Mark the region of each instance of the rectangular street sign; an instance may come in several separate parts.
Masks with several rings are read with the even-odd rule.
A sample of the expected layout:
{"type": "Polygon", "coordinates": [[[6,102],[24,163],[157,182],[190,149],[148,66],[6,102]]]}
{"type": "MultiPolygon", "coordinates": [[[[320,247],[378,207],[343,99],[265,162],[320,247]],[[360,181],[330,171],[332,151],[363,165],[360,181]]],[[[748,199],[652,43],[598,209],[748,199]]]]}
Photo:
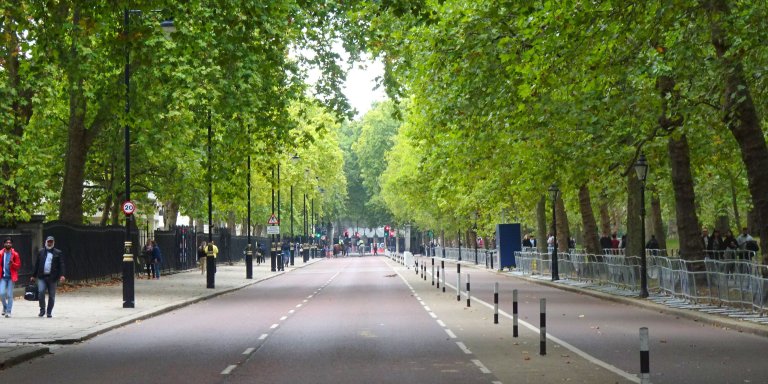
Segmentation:
{"type": "Polygon", "coordinates": [[[280,227],[276,225],[269,225],[271,226],[267,226],[267,234],[271,235],[275,235],[280,234],[280,227]]]}

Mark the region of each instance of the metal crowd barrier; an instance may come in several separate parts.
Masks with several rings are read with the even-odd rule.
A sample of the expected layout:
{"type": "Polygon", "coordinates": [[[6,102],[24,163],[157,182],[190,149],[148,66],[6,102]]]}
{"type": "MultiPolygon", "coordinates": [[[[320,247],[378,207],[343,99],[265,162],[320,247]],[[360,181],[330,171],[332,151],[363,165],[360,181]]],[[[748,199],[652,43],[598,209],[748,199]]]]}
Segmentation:
{"type": "MultiPolygon", "coordinates": [[[[758,312],[765,312],[768,301],[768,267],[753,262],[754,255],[741,250],[741,258],[731,258],[725,257],[711,258],[707,256],[704,260],[690,261],[662,256],[660,250],[647,250],[648,291],[679,297],[695,304],[723,305],[744,308],[758,312]]],[[[559,274],[561,278],[584,281],[599,285],[610,285],[632,291],[640,291],[640,258],[635,256],[558,253],[558,262],[559,274]]],[[[529,275],[551,275],[551,254],[533,251],[515,252],[517,271],[529,275]]]]}

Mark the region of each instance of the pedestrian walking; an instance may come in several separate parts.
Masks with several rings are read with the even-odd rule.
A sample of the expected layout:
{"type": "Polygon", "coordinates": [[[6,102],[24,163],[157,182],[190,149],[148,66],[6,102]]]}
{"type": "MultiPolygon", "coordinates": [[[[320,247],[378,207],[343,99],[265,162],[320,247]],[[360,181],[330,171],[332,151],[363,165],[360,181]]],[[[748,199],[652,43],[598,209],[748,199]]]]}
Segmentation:
{"type": "Polygon", "coordinates": [[[279,270],[284,271],[285,266],[289,263],[291,249],[291,245],[287,238],[282,243],[281,247],[282,261],[282,265],[279,265],[279,270]]]}
{"type": "Polygon", "coordinates": [[[162,266],[162,255],[161,250],[154,239],[151,241],[152,247],[152,265],[154,274],[154,278],[158,280],[160,279],[161,270],[162,266]]]}
{"type": "Polygon", "coordinates": [[[2,252],[2,268],[0,271],[0,298],[2,302],[2,316],[11,317],[11,315],[13,304],[13,294],[14,284],[18,279],[18,272],[21,266],[21,262],[19,254],[12,246],[12,241],[10,238],[6,238],[4,242],[4,248],[2,252]]]}
{"type": "Polygon", "coordinates": [[[200,267],[201,272],[201,276],[205,274],[206,264],[206,259],[207,255],[206,251],[207,247],[207,242],[203,241],[197,250],[197,260],[200,267]]]}
{"type": "Polygon", "coordinates": [[[64,256],[60,250],[55,247],[55,240],[53,236],[48,236],[45,243],[45,247],[39,251],[35,263],[32,276],[29,280],[37,282],[39,306],[40,308],[39,317],[46,315],[51,319],[55,301],[56,291],[58,283],[65,281],[65,265],[64,256]],[[46,291],[49,297],[47,307],[45,296],[46,291]]]}
{"type": "Polygon", "coordinates": [[[152,243],[150,239],[148,239],[145,245],[142,249],[142,256],[146,271],[147,275],[147,279],[152,279],[152,243]]]}

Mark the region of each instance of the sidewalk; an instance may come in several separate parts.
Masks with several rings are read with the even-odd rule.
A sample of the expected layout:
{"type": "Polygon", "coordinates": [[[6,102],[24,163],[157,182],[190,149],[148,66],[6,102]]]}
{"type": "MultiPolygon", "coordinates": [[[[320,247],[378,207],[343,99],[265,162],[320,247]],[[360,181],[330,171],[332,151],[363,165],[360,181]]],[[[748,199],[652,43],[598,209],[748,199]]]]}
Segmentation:
{"type": "Polygon", "coordinates": [[[51,344],[70,344],[86,340],[100,334],[136,321],[152,317],[200,301],[231,292],[318,261],[323,259],[311,259],[306,265],[298,258],[293,267],[286,266],[286,272],[270,272],[269,263],[253,267],[253,279],[246,279],[244,262],[230,266],[225,264],[218,265],[214,290],[206,288],[206,277],[197,270],[165,275],[158,280],[135,279],[135,308],[122,308],[122,284],[81,288],[71,292],[58,291],[52,318],[38,318],[38,303],[26,301],[20,296],[14,298],[13,316],[9,318],[0,318],[0,370],[47,353],[51,344]]]}

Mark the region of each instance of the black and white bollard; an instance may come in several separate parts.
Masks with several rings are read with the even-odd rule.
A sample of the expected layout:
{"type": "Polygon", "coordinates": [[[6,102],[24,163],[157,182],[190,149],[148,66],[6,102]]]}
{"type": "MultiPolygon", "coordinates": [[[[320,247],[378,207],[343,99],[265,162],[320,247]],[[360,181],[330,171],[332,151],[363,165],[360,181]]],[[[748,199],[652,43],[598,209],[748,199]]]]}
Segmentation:
{"type": "Polygon", "coordinates": [[[414,261],[415,264],[414,269],[416,275],[419,275],[419,270],[420,270],[419,266],[419,262],[416,258],[414,261]]]}
{"type": "Polygon", "coordinates": [[[497,282],[495,283],[494,284],[494,295],[493,299],[494,303],[494,324],[498,324],[499,313],[498,308],[498,303],[499,283],[497,282]]]}
{"type": "Polygon", "coordinates": [[[436,287],[439,291],[440,287],[440,269],[438,266],[437,271],[437,287],[436,287]]]}
{"type": "Polygon", "coordinates": [[[457,292],[456,293],[457,297],[457,301],[461,301],[460,289],[461,283],[460,273],[457,273],[457,281],[456,288],[457,292]]]}
{"type": "Polygon", "coordinates": [[[432,270],[431,279],[431,283],[434,287],[435,283],[435,266],[434,257],[432,257],[431,260],[431,272],[432,270]]]}
{"type": "Polygon", "coordinates": [[[471,306],[470,299],[470,277],[469,273],[467,273],[466,290],[466,306],[469,308],[471,306]]]}
{"type": "Polygon", "coordinates": [[[443,283],[442,292],[446,292],[446,280],[445,269],[444,260],[441,261],[441,266],[443,278],[443,283]]]}
{"type": "Polygon", "coordinates": [[[650,384],[649,353],[649,333],[647,327],[642,327],[639,332],[640,338],[640,374],[641,384],[650,384]]]}
{"type": "Polygon", "coordinates": [[[427,272],[426,263],[423,263],[422,266],[422,272],[423,280],[426,281],[427,279],[427,272]]]}
{"type": "Polygon", "coordinates": [[[518,293],[517,289],[514,289],[513,292],[513,337],[518,337],[518,293]]]}
{"type": "Polygon", "coordinates": [[[540,355],[546,355],[546,298],[542,298],[540,301],[540,355]]]}

